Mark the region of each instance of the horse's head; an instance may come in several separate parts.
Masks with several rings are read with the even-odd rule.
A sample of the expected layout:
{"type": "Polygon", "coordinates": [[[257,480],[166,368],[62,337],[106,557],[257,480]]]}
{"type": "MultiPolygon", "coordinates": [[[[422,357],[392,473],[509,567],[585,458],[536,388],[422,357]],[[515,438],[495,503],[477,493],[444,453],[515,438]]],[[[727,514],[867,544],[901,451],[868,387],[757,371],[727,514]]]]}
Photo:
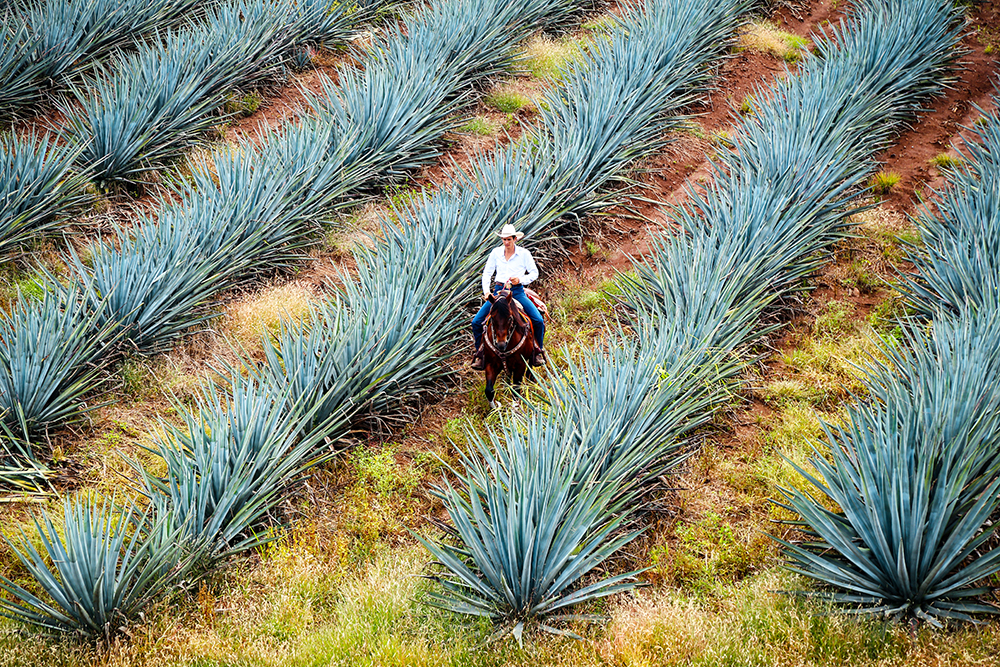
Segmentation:
{"type": "Polygon", "coordinates": [[[496,297],[491,296],[492,305],[490,322],[494,343],[498,351],[502,353],[506,351],[507,342],[514,324],[511,312],[511,294],[509,290],[503,290],[496,297]]]}

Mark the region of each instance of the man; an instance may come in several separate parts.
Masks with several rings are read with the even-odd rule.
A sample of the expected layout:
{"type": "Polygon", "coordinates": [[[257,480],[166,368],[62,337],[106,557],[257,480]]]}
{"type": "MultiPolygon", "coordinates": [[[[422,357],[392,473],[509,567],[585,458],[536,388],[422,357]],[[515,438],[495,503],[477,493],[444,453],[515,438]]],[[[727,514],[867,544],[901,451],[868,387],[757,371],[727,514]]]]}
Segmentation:
{"type": "MultiPolygon", "coordinates": [[[[532,324],[536,342],[536,349],[531,360],[531,366],[540,366],[544,364],[544,322],[538,310],[524,292],[524,287],[538,278],[538,270],[530,253],[527,249],[516,246],[516,242],[525,235],[515,230],[514,225],[506,224],[498,234],[502,240],[502,245],[491,251],[482,275],[482,288],[484,299],[488,299],[491,289],[494,295],[503,289],[510,289],[513,298],[520,303],[532,324]]],[[[475,348],[472,366],[473,370],[485,370],[485,364],[482,343],[484,324],[492,304],[487,300],[473,319],[472,326],[475,348]]]]}

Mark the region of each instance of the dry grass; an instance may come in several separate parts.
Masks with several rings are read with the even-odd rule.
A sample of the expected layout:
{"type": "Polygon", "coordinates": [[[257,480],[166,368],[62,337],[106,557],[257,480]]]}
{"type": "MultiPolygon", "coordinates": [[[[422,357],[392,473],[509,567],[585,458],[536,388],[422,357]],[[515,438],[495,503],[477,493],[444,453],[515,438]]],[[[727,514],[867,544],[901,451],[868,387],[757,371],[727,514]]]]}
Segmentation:
{"type": "Polygon", "coordinates": [[[567,66],[582,53],[583,46],[579,41],[568,39],[561,39],[557,40],[544,34],[539,34],[527,43],[523,52],[523,65],[533,77],[544,79],[555,80],[559,78],[567,66]]]}
{"type": "Polygon", "coordinates": [[[789,62],[797,61],[806,55],[808,47],[807,40],[779,29],[774,25],[768,22],[758,21],[751,24],[741,30],[739,40],[739,47],[744,49],[765,52],[789,62]]]}
{"type": "Polygon", "coordinates": [[[229,305],[224,313],[223,324],[224,330],[247,349],[259,347],[262,337],[276,333],[281,322],[300,321],[310,307],[317,302],[317,298],[306,284],[295,282],[265,289],[257,294],[229,305]]]}

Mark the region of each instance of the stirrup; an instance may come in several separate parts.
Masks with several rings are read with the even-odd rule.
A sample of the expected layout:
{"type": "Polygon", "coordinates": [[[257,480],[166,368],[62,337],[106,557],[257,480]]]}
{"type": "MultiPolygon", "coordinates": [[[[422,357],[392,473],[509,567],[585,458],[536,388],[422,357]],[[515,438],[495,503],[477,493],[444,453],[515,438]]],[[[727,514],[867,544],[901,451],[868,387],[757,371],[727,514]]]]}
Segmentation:
{"type": "Polygon", "coordinates": [[[485,363],[484,354],[481,349],[475,352],[471,366],[472,370],[480,371],[485,370],[485,363]]]}
{"type": "Polygon", "coordinates": [[[532,355],[531,362],[530,362],[532,366],[537,367],[544,366],[546,362],[546,357],[544,349],[536,349],[532,355]]]}

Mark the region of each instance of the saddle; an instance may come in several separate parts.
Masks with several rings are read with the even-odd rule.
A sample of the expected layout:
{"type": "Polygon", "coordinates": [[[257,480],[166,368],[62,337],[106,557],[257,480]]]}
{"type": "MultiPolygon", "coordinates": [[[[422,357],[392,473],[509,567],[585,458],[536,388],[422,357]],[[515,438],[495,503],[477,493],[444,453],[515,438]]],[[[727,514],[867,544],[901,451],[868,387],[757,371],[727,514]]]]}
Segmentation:
{"type": "MultiPolygon", "coordinates": [[[[524,311],[524,307],[516,300],[511,299],[512,310],[512,314],[519,326],[527,326],[532,329],[530,320],[524,311]]],[[[548,313],[546,304],[541,299],[537,293],[529,288],[524,288],[525,294],[538,310],[543,319],[547,318],[548,313]]],[[[498,294],[498,298],[507,294],[508,290],[501,290],[498,294]]],[[[492,312],[487,317],[487,322],[492,314],[492,312]]]]}

